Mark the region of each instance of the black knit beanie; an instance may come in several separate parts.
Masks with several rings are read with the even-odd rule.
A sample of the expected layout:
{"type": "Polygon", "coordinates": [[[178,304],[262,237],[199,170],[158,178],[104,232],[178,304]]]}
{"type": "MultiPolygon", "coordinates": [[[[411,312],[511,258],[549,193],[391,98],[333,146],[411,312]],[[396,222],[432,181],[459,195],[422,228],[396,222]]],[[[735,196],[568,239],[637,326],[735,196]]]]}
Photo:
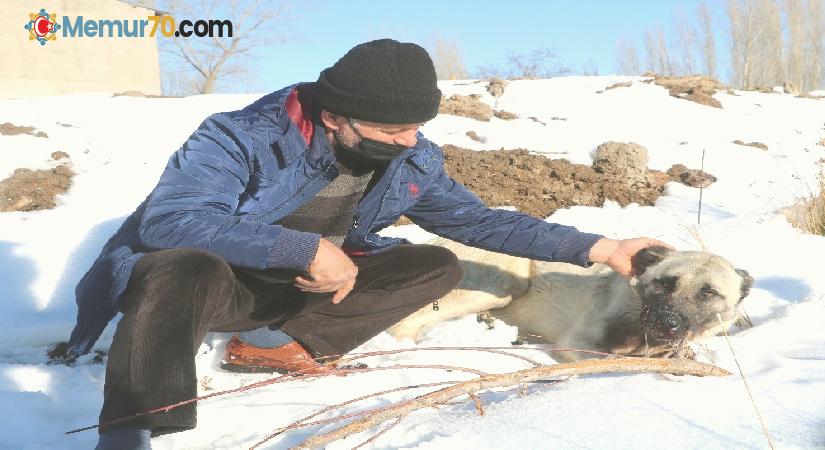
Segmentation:
{"type": "Polygon", "coordinates": [[[390,39],[382,39],[357,45],[349,51],[331,67],[322,71],[317,82],[318,101],[324,109],[351,118],[389,124],[408,124],[425,122],[437,116],[441,93],[437,86],[434,65],[425,49],[413,43],[403,43],[390,39]]]}

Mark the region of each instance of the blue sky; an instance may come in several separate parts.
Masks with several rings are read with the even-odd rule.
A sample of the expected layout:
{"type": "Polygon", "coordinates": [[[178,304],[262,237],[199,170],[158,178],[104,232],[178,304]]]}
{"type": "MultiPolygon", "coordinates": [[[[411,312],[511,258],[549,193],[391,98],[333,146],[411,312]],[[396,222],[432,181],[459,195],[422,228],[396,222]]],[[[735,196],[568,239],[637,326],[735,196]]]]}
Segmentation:
{"type": "MultiPolygon", "coordinates": [[[[615,73],[614,48],[617,41],[626,35],[638,40],[640,51],[642,32],[660,25],[667,29],[671,26],[673,14],[681,10],[694,17],[699,0],[620,1],[520,1],[504,2],[457,0],[372,1],[360,0],[339,1],[317,0],[299,2],[298,17],[292,25],[293,40],[288,43],[262,49],[252,63],[261,90],[273,90],[294,82],[315,80],[322,69],[331,65],[350,48],[359,43],[386,36],[428,47],[438,35],[459,43],[466,68],[471,71],[480,65],[505,65],[508,53],[528,53],[536,48],[548,47],[557,50],[560,63],[571,67],[578,73],[591,60],[597,65],[600,74],[615,73]]],[[[722,23],[724,14],[721,0],[708,0],[718,28],[722,23]]],[[[717,38],[717,46],[723,45],[722,39],[717,38]]]]}

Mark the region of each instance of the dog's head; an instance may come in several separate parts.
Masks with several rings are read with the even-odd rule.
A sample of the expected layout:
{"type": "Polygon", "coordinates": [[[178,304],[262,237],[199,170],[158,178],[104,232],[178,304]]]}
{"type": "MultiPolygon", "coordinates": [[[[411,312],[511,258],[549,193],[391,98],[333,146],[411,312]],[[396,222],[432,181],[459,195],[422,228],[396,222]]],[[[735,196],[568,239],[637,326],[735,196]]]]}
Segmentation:
{"type": "Polygon", "coordinates": [[[720,256],[705,252],[675,251],[659,246],[642,249],[631,259],[636,272],[637,286],[642,301],[641,324],[648,336],[659,342],[669,342],[679,340],[689,336],[694,339],[715,335],[730,327],[739,316],[738,305],[748,294],[754,281],[747,271],[735,268],[732,264],[720,256]],[[721,325],[717,316],[718,313],[722,320],[721,325]]]}

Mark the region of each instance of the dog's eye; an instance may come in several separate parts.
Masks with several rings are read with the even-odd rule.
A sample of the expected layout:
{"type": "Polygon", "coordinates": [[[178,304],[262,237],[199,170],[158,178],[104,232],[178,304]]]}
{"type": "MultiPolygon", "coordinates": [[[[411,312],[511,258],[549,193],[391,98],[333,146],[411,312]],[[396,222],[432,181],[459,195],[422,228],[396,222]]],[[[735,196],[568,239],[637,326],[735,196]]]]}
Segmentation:
{"type": "Polygon", "coordinates": [[[703,286],[699,293],[700,298],[707,301],[719,296],[719,294],[716,290],[711,287],[706,285],[707,286],[703,286]]]}
{"type": "Polygon", "coordinates": [[[675,291],[677,282],[677,277],[663,277],[658,279],[654,279],[651,284],[657,293],[662,294],[669,294],[675,291]]]}

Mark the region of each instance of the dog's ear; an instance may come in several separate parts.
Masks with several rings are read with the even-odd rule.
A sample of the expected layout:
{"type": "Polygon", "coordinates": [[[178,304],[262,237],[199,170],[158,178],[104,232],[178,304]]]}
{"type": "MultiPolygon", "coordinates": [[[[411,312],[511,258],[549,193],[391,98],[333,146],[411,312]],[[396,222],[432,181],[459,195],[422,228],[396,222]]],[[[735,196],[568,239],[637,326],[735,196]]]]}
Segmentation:
{"type": "Polygon", "coordinates": [[[754,283],[754,279],[745,269],[735,269],[736,273],[740,275],[743,278],[741,286],[741,290],[740,301],[748,295],[750,290],[754,283]]]}
{"type": "Polygon", "coordinates": [[[643,274],[647,268],[660,262],[672,252],[673,250],[663,246],[651,246],[639,250],[631,259],[632,268],[637,276],[643,274]]]}

